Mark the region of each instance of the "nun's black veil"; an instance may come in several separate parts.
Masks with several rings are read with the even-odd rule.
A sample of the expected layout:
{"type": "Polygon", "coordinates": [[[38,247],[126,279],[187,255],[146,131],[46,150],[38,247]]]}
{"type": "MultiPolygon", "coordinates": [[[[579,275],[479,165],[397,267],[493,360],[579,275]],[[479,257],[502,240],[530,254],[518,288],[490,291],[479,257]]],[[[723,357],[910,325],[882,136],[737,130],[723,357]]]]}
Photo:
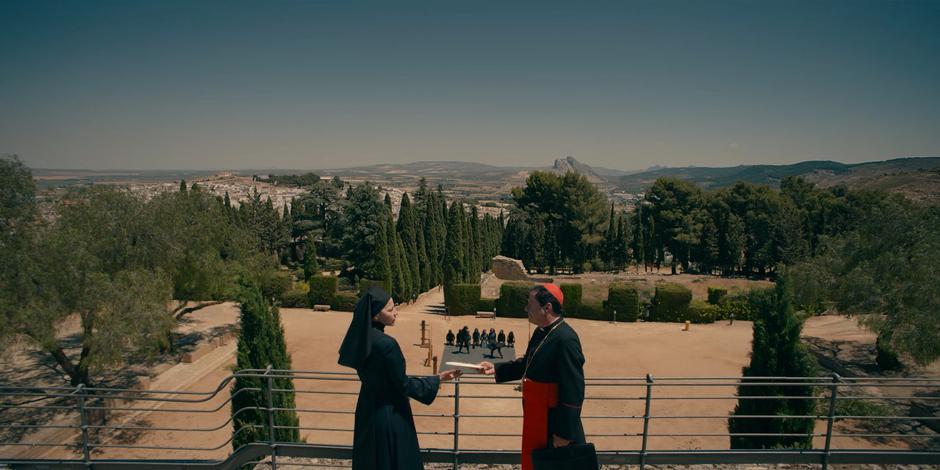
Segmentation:
{"type": "Polygon", "coordinates": [[[353,317],[339,351],[339,364],[358,370],[368,356],[371,350],[371,337],[370,333],[373,318],[383,309],[391,297],[381,287],[373,286],[360,298],[356,305],[353,317]]]}

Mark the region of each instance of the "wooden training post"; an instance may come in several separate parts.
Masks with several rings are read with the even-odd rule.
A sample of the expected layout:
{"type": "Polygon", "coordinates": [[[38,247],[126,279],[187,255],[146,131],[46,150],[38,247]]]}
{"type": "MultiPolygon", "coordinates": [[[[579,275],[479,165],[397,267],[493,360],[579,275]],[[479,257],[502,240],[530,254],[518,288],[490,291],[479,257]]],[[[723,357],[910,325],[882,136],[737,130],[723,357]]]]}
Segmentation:
{"type": "Polygon", "coordinates": [[[430,325],[427,324],[425,320],[421,320],[421,334],[420,347],[424,347],[429,348],[431,347],[430,334],[430,325]]]}
{"type": "Polygon", "coordinates": [[[437,366],[436,365],[436,358],[433,354],[433,347],[430,343],[427,347],[428,353],[424,365],[426,367],[432,367],[432,361],[433,363],[433,367],[436,373],[437,366]]]}

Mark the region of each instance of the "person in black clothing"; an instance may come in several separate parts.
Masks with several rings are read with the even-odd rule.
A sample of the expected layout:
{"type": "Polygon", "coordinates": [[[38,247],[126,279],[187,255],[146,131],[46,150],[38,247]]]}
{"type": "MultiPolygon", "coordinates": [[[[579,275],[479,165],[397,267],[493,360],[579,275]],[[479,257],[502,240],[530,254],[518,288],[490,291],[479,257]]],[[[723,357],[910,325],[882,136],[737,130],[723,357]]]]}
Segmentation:
{"type": "Polygon", "coordinates": [[[510,331],[507,337],[507,343],[509,347],[514,347],[515,339],[514,332],[510,331]]]}
{"type": "Polygon", "coordinates": [[[418,470],[423,468],[414,420],[409,401],[409,397],[426,404],[432,403],[436,396],[440,383],[460,376],[460,370],[449,370],[430,377],[413,377],[406,375],[405,359],[396,340],[384,332],[386,327],[394,325],[398,313],[390,296],[379,287],[371,287],[358,302],[350,325],[339,351],[339,364],[355,369],[361,381],[361,386],[355,413],[352,468],[356,470],[418,470]]]}
{"type": "Polygon", "coordinates": [[[460,353],[462,349],[466,348],[468,355],[470,351],[469,348],[469,334],[468,327],[465,327],[460,330],[457,335],[457,344],[458,348],[456,353],[460,353]]]}
{"type": "Polygon", "coordinates": [[[480,344],[481,338],[480,332],[478,328],[475,328],[472,336],[473,340],[473,348],[480,347],[481,343],[480,344]]]}
{"type": "MultiPolygon", "coordinates": [[[[532,469],[531,451],[546,446],[562,447],[572,443],[585,443],[585,435],[580,417],[585,388],[583,368],[584,358],[578,334],[564,320],[562,307],[564,297],[559,287],[553,284],[543,284],[531,289],[527,309],[529,321],[538,326],[530,340],[525,354],[516,360],[496,364],[486,361],[478,363],[485,375],[494,375],[497,383],[523,379],[524,421],[547,415],[547,423],[529,427],[524,425],[522,449],[523,470],[532,469]],[[557,405],[546,409],[530,409],[530,404],[541,398],[545,390],[556,390],[557,405]],[[541,429],[535,429],[545,425],[544,435],[541,429]]],[[[553,400],[545,400],[538,403],[549,403],[553,400]]]]}
{"type": "Polygon", "coordinates": [[[500,355],[500,359],[504,357],[501,351],[501,347],[497,341],[497,337],[494,331],[492,329],[486,336],[488,347],[490,350],[489,358],[495,358],[494,352],[498,351],[500,355]]]}
{"type": "Polygon", "coordinates": [[[497,336],[497,342],[502,345],[506,343],[506,335],[505,335],[503,330],[500,330],[497,336]]]}
{"type": "Polygon", "coordinates": [[[453,334],[452,330],[448,330],[446,337],[446,345],[451,346],[455,345],[454,344],[455,338],[454,332],[453,334]]]}

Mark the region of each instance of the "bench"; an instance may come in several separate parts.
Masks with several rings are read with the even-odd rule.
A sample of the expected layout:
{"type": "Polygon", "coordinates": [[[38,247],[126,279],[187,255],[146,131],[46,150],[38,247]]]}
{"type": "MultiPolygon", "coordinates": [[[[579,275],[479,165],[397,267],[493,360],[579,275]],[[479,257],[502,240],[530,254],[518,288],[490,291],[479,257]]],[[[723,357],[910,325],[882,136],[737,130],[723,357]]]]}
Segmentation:
{"type": "Polygon", "coordinates": [[[313,310],[316,311],[328,311],[331,309],[331,305],[317,304],[313,306],[313,310]]]}
{"type": "Polygon", "coordinates": [[[476,311],[476,317],[479,318],[488,318],[496,320],[495,319],[495,312],[482,311],[478,311],[477,313],[476,311]]]}

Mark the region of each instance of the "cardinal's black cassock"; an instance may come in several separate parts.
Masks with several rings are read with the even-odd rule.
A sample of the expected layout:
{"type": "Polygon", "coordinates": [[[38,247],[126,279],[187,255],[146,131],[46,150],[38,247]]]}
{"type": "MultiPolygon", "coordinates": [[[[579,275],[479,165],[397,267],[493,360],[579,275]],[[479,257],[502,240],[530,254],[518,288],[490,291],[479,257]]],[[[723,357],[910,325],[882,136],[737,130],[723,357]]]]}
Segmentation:
{"type": "Polygon", "coordinates": [[[585,443],[585,437],[580,417],[585,387],[583,369],[584,359],[578,334],[561,317],[548,326],[539,328],[533,333],[524,356],[515,360],[495,365],[495,382],[504,382],[522,379],[524,421],[523,425],[522,470],[532,470],[531,451],[549,446],[552,441],[552,434],[576,443],[585,443]]]}

